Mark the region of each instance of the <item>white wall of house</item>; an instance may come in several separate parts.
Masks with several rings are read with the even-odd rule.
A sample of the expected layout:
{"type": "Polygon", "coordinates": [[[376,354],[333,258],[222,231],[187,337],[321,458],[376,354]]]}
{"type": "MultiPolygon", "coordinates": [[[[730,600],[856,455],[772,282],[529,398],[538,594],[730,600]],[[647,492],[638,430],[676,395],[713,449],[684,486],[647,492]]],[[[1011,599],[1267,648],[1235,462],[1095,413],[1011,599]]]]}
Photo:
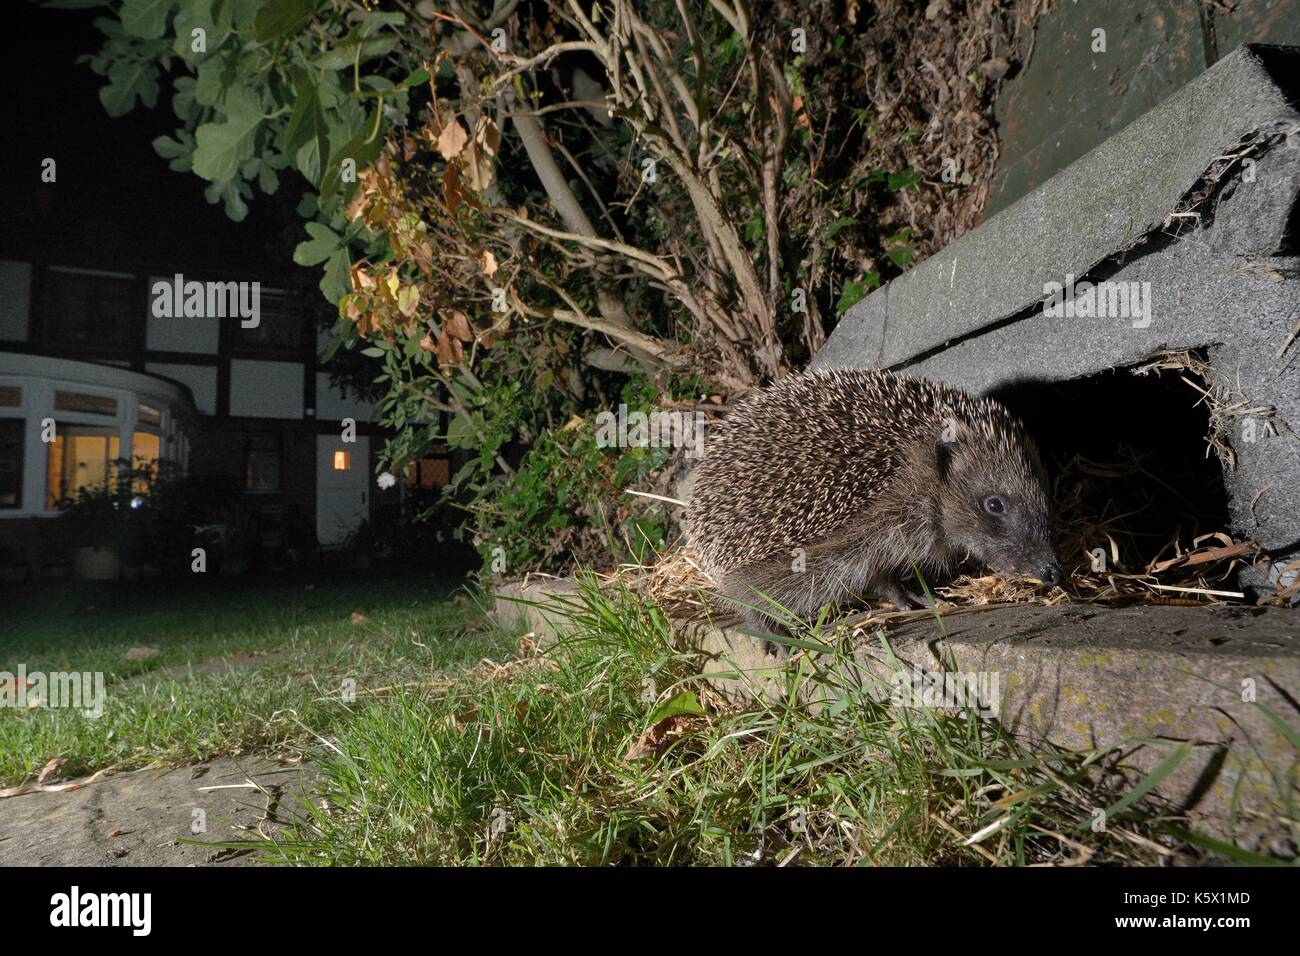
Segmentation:
{"type": "Polygon", "coordinates": [[[330,384],[330,374],[319,371],[316,375],[316,402],[315,415],[316,419],[323,422],[332,421],[340,421],[345,418],[351,418],[358,422],[370,421],[372,409],[370,403],[358,401],[351,397],[346,397],[341,389],[335,387],[330,384]]]}
{"type": "Polygon", "coordinates": [[[369,438],[359,435],[354,442],[345,442],[337,435],[318,435],[316,460],[317,482],[316,524],[318,541],[324,547],[338,546],[346,542],[348,536],[358,528],[368,512],[370,488],[369,438]]]}
{"type": "Polygon", "coordinates": [[[304,414],[304,368],[302,363],[231,359],[230,404],[229,413],[233,416],[243,416],[286,419],[302,419],[304,414]]]}
{"type": "Polygon", "coordinates": [[[193,395],[196,408],[203,414],[214,415],[217,410],[217,368],[212,366],[171,363],[146,363],[145,368],[147,372],[168,378],[187,386],[193,395]]]}
{"type": "MultiPolygon", "coordinates": [[[[156,317],[151,308],[147,315],[146,336],[146,347],[153,351],[169,351],[217,355],[220,325],[222,319],[215,317],[156,317]]],[[[157,282],[171,283],[171,277],[150,277],[149,284],[151,290],[157,282]]]]}

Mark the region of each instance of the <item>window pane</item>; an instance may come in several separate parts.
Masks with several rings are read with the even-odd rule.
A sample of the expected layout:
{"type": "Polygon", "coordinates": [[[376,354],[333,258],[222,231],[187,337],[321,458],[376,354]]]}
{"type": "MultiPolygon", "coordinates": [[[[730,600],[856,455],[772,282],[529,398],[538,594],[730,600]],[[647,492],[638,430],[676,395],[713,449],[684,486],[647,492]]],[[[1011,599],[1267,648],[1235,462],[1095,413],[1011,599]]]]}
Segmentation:
{"type": "Polygon", "coordinates": [[[281,486],[281,464],[279,436],[250,436],[246,458],[246,489],[252,491],[279,491],[281,486]]]}
{"type": "Polygon", "coordinates": [[[25,420],[12,419],[0,419],[0,508],[11,509],[20,508],[22,504],[23,457],[24,447],[25,420]]]}
{"type": "Polygon", "coordinates": [[[242,348],[279,351],[299,350],[303,342],[304,328],[309,316],[299,300],[283,292],[269,290],[263,287],[259,293],[259,324],[254,328],[244,328],[241,321],[232,326],[237,344],[242,348]]]}
{"type": "Polygon", "coordinates": [[[22,403],[22,390],[20,386],[0,386],[0,407],[19,407],[22,403]]]}
{"type": "Polygon", "coordinates": [[[448,458],[426,457],[418,462],[408,465],[404,473],[406,487],[439,490],[449,482],[449,462],[448,458]]]}
{"type": "Polygon", "coordinates": [[[68,411],[111,416],[117,416],[117,402],[114,398],[90,394],[60,391],[56,391],[55,398],[55,410],[68,411]]]}
{"type": "Polygon", "coordinates": [[[49,269],[46,275],[45,306],[45,335],[51,344],[98,346],[108,348],[130,348],[133,344],[133,326],[137,318],[143,321],[144,305],[136,300],[134,279],[49,269]]]}
{"type": "Polygon", "coordinates": [[[47,502],[47,508],[54,508],[61,499],[75,497],[80,490],[92,490],[105,487],[112,472],[113,463],[119,458],[120,444],[118,433],[107,429],[72,426],[56,423],[55,440],[49,444],[47,502]]]}
{"type": "Polygon", "coordinates": [[[140,424],[153,426],[157,427],[161,425],[162,418],[161,411],[143,403],[138,403],[137,408],[138,420],[140,424]]]}
{"type": "Polygon", "coordinates": [[[133,432],[132,456],[134,463],[139,463],[142,459],[149,463],[156,463],[160,456],[160,439],[158,435],[146,432],[133,432]]]}

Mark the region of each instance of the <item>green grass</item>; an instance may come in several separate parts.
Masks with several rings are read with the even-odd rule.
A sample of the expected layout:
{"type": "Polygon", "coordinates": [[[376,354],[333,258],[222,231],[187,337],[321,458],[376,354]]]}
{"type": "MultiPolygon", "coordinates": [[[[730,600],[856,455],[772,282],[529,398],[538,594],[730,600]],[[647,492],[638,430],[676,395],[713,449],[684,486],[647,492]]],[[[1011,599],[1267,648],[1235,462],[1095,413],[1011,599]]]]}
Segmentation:
{"type": "Polygon", "coordinates": [[[70,777],[112,765],[128,768],[155,762],[175,764],[225,754],[289,751],[312,736],[308,729],[350,712],[344,689],[353,686],[360,701],[375,688],[408,681],[427,681],[434,675],[505,651],[500,638],[465,597],[450,601],[452,586],[427,576],[352,573],[105,585],[52,584],[6,598],[5,621],[0,636],[0,671],[15,672],[20,662],[30,671],[103,672],[107,701],[103,717],[89,718],[73,710],[0,708],[0,786],[28,780],[54,757],[67,758],[61,776],[70,777]],[[161,653],[145,661],[127,661],[129,648],[157,648],[161,653]],[[236,655],[243,663],[228,668],[222,661],[236,655]],[[362,611],[365,619],[352,623],[354,611],[362,611]]]}
{"type": "Polygon", "coordinates": [[[1187,863],[1208,856],[1268,862],[1183,830],[1187,821],[1164,816],[1145,791],[1185,755],[1171,744],[1166,762],[1144,780],[1123,784],[1101,770],[1112,754],[1028,753],[993,720],[936,710],[890,707],[850,664],[850,638],[822,622],[797,633],[803,652],[771,672],[785,695],[743,705],[726,701],[700,679],[701,660],[679,649],[671,623],[632,593],[585,583],[571,607],[566,639],[543,654],[519,652],[520,628],[492,625],[477,600],[422,577],[369,575],[204,582],[205,586],[57,587],[11,596],[0,646],[0,669],[103,670],[108,680],[108,710],[98,721],[65,711],[0,709],[0,784],[30,779],[51,757],[65,757],[64,778],[106,767],[185,762],[222,754],[299,752],[317,764],[313,795],[281,842],[259,847],[265,859],[288,864],[622,865],[1014,865],[1039,862],[1152,863],[1174,856],[1187,863]],[[642,756],[629,756],[651,727],[674,731],[642,756]],[[125,660],[130,647],[157,647],[162,653],[144,663],[125,660]],[[225,670],[212,661],[253,654],[255,666],[225,670]],[[1107,811],[1104,833],[1092,829],[1098,809],[1107,811]],[[353,700],[341,693],[348,679],[356,683],[353,700]]]}
{"type": "Polygon", "coordinates": [[[300,864],[586,865],[779,864],[1009,865],[1037,862],[1150,863],[1176,853],[1186,862],[1196,855],[1139,792],[1113,788],[1098,770],[1106,754],[1028,754],[992,720],[882,705],[847,665],[845,645],[826,645],[786,669],[786,699],[736,708],[712,696],[699,680],[699,660],[676,650],[669,621],[632,595],[587,585],[571,610],[570,635],[544,656],[521,659],[505,671],[471,670],[450,687],[408,693],[352,711],[348,718],[317,728],[331,743],[318,749],[323,771],[318,799],[303,814],[289,840],[263,849],[272,860],[300,864]],[[640,760],[626,756],[672,700],[707,704],[698,715],[677,718],[681,733],[668,747],[640,760]],[[808,692],[832,691],[839,704],[807,707],[808,692]],[[1097,809],[1108,810],[1105,833],[1091,828],[1097,809]],[[963,839],[982,830],[987,835],[972,847],[963,839]]]}

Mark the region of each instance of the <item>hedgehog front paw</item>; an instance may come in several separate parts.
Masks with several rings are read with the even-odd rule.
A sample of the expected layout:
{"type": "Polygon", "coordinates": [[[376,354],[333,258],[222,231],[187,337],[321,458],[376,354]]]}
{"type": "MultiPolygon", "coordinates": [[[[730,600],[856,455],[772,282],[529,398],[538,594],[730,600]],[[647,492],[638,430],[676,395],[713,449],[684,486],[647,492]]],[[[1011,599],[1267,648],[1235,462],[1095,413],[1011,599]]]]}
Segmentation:
{"type": "Polygon", "coordinates": [[[923,593],[918,593],[906,585],[900,582],[889,582],[880,586],[880,594],[882,598],[890,603],[899,611],[907,611],[931,607],[934,603],[933,597],[928,597],[923,593]]]}

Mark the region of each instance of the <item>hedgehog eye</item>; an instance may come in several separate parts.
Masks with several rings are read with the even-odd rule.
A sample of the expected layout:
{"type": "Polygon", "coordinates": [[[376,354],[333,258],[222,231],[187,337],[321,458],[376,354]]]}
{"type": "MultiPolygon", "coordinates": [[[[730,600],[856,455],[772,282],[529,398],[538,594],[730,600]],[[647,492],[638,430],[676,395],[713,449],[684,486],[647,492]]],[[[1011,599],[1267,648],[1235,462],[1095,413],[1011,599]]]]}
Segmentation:
{"type": "Polygon", "coordinates": [[[990,496],[984,500],[983,505],[986,511],[992,514],[1002,514],[1005,510],[1004,502],[999,498],[995,496],[990,496]]]}

